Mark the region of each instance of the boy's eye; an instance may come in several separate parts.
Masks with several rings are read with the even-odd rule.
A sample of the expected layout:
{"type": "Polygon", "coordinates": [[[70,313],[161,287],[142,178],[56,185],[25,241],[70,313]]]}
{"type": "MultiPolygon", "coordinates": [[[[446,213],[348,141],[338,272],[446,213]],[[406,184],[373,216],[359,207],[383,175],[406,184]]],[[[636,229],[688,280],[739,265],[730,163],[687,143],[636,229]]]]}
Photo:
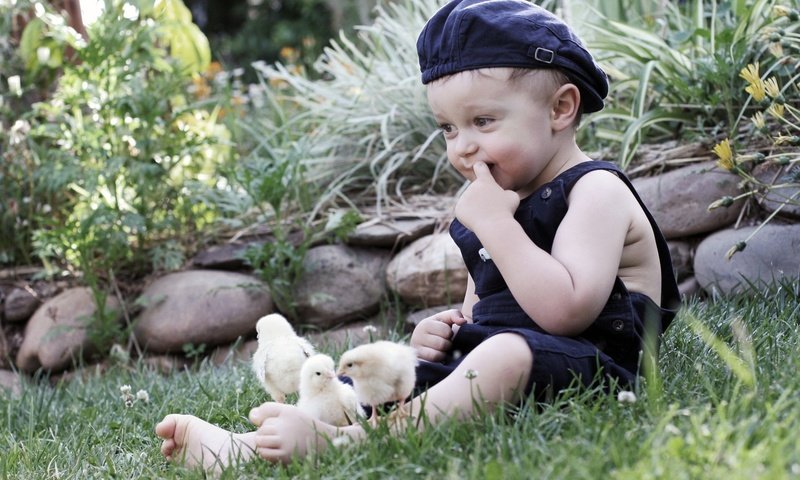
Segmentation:
{"type": "Polygon", "coordinates": [[[442,131],[444,134],[450,133],[454,130],[453,129],[452,125],[448,124],[440,124],[439,127],[442,131]]]}
{"type": "Polygon", "coordinates": [[[479,117],[474,120],[474,124],[479,127],[484,127],[488,125],[492,120],[489,118],[481,117],[479,117]]]}

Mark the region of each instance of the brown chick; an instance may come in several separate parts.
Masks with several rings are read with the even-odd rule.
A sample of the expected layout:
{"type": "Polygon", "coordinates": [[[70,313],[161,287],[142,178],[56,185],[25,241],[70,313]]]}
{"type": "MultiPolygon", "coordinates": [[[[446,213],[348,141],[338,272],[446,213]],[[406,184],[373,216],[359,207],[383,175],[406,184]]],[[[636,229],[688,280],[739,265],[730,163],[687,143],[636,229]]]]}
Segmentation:
{"type": "Polygon", "coordinates": [[[407,345],[386,341],[380,341],[362,345],[347,351],[340,357],[338,374],[347,376],[352,379],[357,397],[360,403],[372,406],[372,414],[370,420],[376,420],[377,406],[387,402],[398,402],[398,411],[401,411],[406,398],[411,395],[415,384],[416,376],[415,368],[417,364],[417,357],[415,349],[407,345]]]}

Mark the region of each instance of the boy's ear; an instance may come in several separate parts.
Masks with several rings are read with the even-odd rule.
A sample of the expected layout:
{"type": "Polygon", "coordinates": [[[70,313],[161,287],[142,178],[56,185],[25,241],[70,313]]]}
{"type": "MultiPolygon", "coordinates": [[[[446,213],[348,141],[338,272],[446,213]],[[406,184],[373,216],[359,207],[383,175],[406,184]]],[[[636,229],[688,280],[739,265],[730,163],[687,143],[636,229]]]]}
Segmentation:
{"type": "Polygon", "coordinates": [[[551,117],[552,127],[554,131],[560,131],[566,128],[574,125],[580,109],[580,91],[573,83],[567,83],[563,85],[554,93],[552,106],[551,117]]]}

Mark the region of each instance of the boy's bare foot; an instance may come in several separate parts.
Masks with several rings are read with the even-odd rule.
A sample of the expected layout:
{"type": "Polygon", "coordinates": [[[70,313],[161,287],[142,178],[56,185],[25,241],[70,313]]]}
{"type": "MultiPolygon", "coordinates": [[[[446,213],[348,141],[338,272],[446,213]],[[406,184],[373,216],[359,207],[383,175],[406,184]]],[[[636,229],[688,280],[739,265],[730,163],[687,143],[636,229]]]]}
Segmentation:
{"type": "Polygon", "coordinates": [[[251,410],[249,417],[252,422],[259,427],[255,434],[255,444],[258,455],[267,460],[273,462],[289,463],[293,458],[305,456],[310,453],[321,453],[331,441],[336,444],[342,441],[348,441],[364,438],[364,431],[359,424],[339,428],[314,419],[303,411],[292,405],[272,403],[266,403],[251,410]]]}
{"type": "Polygon", "coordinates": [[[218,472],[223,468],[235,463],[247,461],[254,456],[255,448],[255,432],[240,434],[235,434],[190,415],[182,415],[172,414],[166,416],[155,428],[156,434],[163,439],[161,450],[162,454],[168,459],[189,467],[202,466],[205,470],[218,472]]]}

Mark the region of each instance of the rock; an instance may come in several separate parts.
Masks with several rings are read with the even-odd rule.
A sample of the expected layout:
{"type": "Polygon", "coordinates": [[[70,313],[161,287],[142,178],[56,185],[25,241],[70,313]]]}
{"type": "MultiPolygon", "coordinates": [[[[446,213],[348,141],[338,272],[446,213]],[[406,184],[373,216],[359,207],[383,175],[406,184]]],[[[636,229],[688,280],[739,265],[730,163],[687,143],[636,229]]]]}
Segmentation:
{"type": "Polygon", "coordinates": [[[694,264],[695,276],[703,289],[710,293],[715,291],[724,294],[745,292],[751,284],[757,288],[781,279],[796,281],[800,278],[800,224],[784,225],[769,223],[762,228],[747,244],[744,250],[737,253],[729,260],[725,259],[726,252],[739,242],[744,241],[757,227],[723,230],[708,236],[698,245],[695,255],[694,264]]]}
{"type": "Polygon", "coordinates": [[[310,333],[306,333],[305,336],[319,351],[336,352],[341,352],[359,345],[375,341],[388,339],[388,330],[383,323],[370,320],[351,323],[325,331],[310,333]]]}
{"type": "Polygon", "coordinates": [[[448,233],[439,233],[420,238],[401,251],[391,260],[387,269],[387,282],[391,290],[397,293],[402,300],[408,304],[423,307],[446,304],[463,300],[466,291],[467,271],[459,250],[448,233]]]}
{"type": "Polygon", "coordinates": [[[0,320],[0,370],[10,368],[11,366],[10,356],[11,354],[11,349],[3,326],[0,320]]]}
{"type": "Polygon", "coordinates": [[[708,206],[724,196],[734,197],[741,193],[738,186],[740,179],[737,175],[718,168],[714,162],[705,162],[674,170],[657,176],[634,179],[633,183],[644,202],[653,215],[666,238],[671,239],[714,231],[733,223],[738,217],[743,200],[735,201],[732,206],[716,208],[709,211],[708,206]]]}
{"type": "Polygon", "coordinates": [[[752,173],[755,178],[768,185],[784,184],[785,186],[778,188],[771,188],[764,194],[758,197],[760,206],[770,213],[781,207],[778,215],[793,219],[800,219],[800,184],[797,179],[797,172],[800,166],[782,166],[768,161],[757,166],[752,173]]]}
{"type": "Polygon", "coordinates": [[[376,312],[386,293],[385,279],[385,270],[391,254],[388,250],[336,245],[326,245],[309,249],[303,263],[305,269],[294,290],[294,301],[299,324],[316,326],[324,330],[339,324],[366,317],[376,312]]]}
{"type": "Polygon", "coordinates": [[[692,274],[692,258],[693,250],[691,244],[686,241],[671,240],[667,242],[672,262],[673,268],[675,272],[677,280],[680,281],[686,278],[692,274]]]}
{"type": "MultiPolygon", "coordinates": [[[[93,347],[87,334],[87,322],[96,312],[94,298],[90,289],[85,287],[80,287],[67,290],[47,301],[38,308],[26,325],[23,341],[16,358],[17,367],[24,372],[32,372],[40,368],[47,371],[59,372],[73,365],[75,361],[92,352],[93,347]]],[[[119,318],[119,302],[116,297],[107,296],[105,309],[119,318]]]]}
{"type": "Polygon", "coordinates": [[[192,270],[164,275],[145,288],[137,302],[146,306],[135,321],[134,333],[140,345],[148,352],[155,353],[182,352],[184,344],[213,346],[230,342],[241,336],[252,334],[259,318],[273,311],[272,298],[265,284],[254,277],[240,273],[206,270],[192,270]]]}
{"type": "Polygon", "coordinates": [[[436,224],[437,220],[432,218],[415,218],[405,219],[401,218],[378,221],[371,220],[358,225],[353,233],[348,236],[347,242],[352,245],[394,248],[411,242],[423,236],[432,233],[436,224]]]}
{"type": "Polygon", "coordinates": [[[247,265],[244,259],[244,254],[247,249],[251,247],[258,247],[264,242],[251,243],[238,241],[217,245],[211,246],[197,253],[192,259],[192,266],[202,269],[210,269],[233,270],[243,268],[247,265]]]}
{"type": "Polygon", "coordinates": [[[248,341],[237,342],[227,345],[220,346],[213,351],[210,356],[210,362],[214,365],[219,366],[231,362],[242,362],[249,363],[258,346],[257,340],[246,340],[248,341]]]}
{"type": "Polygon", "coordinates": [[[8,322],[20,322],[28,320],[41,303],[40,299],[29,290],[21,288],[14,288],[8,294],[5,300],[4,310],[5,318],[8,322]]]}
{"type": "Polygon", "coordinates": [[[0,370],[0,398],[2,398],[4,393],[10,394],[12,396],[18,396],[21,392],[22,383],[19,375],[13,371],[7,370],[0,370]]]}

